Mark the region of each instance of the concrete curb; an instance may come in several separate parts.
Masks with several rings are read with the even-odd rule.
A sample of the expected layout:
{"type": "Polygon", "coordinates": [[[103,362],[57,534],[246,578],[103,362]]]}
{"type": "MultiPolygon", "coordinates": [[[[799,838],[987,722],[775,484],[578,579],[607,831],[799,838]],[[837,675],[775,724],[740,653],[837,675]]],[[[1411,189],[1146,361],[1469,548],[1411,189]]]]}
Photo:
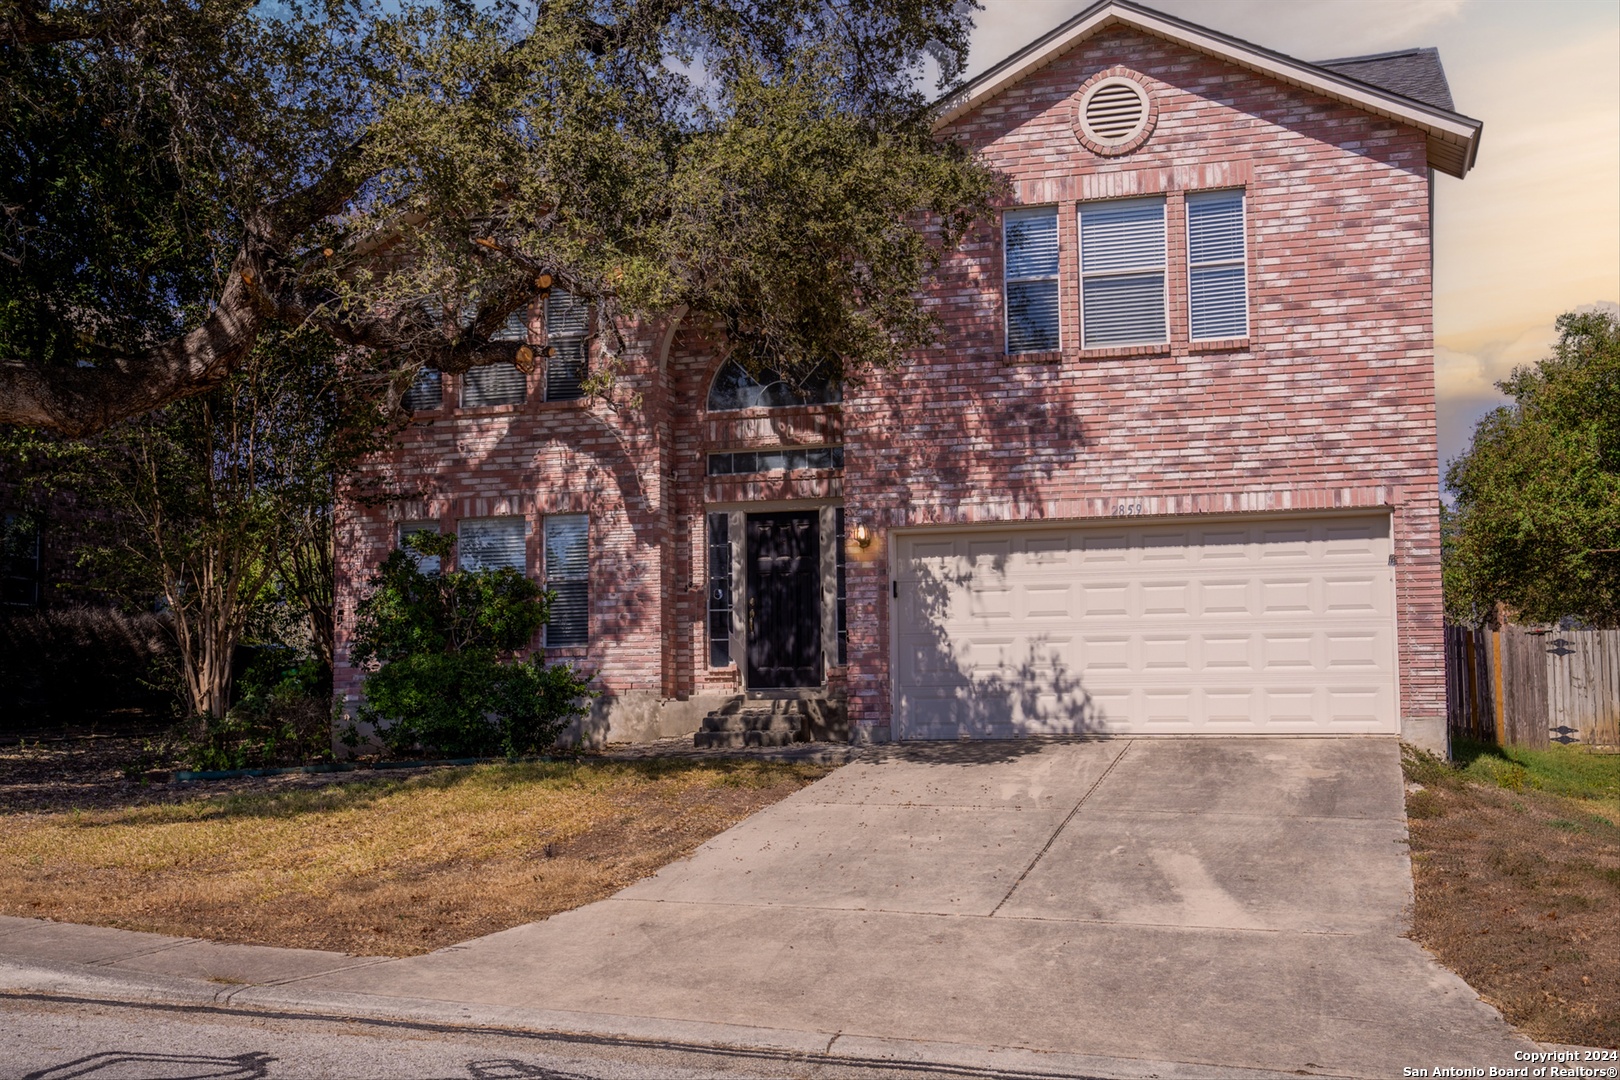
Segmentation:
{"type": "MultiPolygon", "coordinates": [[[[1227,1067],[1204,1063],[1098,1057],[1021,1048],[915,1041],[854,1034],[742,1026],[645,1016],[540,1010],[352,993],[296,991],[291,984],[225,986],[166,975],[113,973],[103,967],[63,962],[22,961],[0,955],[0,996],[33,996],[54,1000],[154,1008],[201,1009],[300,1020],[386,1023],[392,1025],[634,1045],[850,1065],[897,1065],[1039,1080],[1098,1080],[1290,1080],[1301,1074],[1227,1067]]],[[[1342,1074],[1309,1074],[1337,1079],[1342,1074]]]]}

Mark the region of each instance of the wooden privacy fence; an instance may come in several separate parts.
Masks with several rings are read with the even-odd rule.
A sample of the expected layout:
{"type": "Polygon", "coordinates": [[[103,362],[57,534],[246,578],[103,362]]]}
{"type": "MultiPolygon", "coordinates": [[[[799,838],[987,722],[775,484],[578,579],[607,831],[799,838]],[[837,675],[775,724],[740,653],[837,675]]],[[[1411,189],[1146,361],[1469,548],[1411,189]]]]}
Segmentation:
{"type": "Polygon", "coordinates": [[[1546,748],[1552,743],[1577,743],[1596,746],[1620,747],[1620,630],[1541,631],[1509,626],[1499,631],[1449,626],[1445,628],[1448,727],[1453,735],[1530,748],[1546,748]]]}

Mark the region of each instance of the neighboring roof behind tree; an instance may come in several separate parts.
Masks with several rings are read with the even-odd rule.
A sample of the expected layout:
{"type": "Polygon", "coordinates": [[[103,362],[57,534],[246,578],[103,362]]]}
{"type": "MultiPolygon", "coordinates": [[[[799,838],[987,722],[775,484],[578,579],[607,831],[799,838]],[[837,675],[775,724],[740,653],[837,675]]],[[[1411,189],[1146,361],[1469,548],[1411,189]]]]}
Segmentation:
{"type": "Polygon", "coordinates": [[[1318,61],[1315,66],[1326,68],[1362,82],[1449,112],[1456,112],[1437,49],[1426,47],[1376,54],[1318,61]]]}
{"type": "Polygon", "coordinates": [[[1476,161],[1482,123],[1455,111],[1436,50],[1426,48],[1311,64],[1124,0],[1102,0],[939,99],[935,130],[942,128],[1104,30],[1121,25],[1188,47],[1280,81],[1415,127],[1427,135],[1429,162],[1435,169],[1463,178],[1476,161]]]}

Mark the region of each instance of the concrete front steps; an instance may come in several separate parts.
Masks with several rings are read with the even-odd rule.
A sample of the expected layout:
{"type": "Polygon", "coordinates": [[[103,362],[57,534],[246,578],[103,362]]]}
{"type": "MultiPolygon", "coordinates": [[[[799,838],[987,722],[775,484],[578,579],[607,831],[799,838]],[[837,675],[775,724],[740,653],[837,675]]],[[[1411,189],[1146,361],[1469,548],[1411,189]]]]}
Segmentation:
{"type": "Polygon", "coordinates": [[[694,747],[701,748],[777,747],[797,743],[818,742],[849,743],[850,733],[847,710],[843,702],[820,697],[766,698],[739,695],[706,716],[699,731],[694,734],[694,747]]]}

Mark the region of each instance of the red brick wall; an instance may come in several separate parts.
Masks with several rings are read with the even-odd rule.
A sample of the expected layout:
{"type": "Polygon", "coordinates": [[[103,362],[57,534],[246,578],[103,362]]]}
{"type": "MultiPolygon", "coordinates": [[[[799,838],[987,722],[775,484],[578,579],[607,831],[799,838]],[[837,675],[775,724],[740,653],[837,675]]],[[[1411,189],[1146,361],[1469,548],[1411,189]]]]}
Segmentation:
{"type": "MultiPolygon", "coordinates": [[[[1409,729],[1436,724],[1443,715],[1427,169],[1421,133],[1166,43],[1117,28],[1099,35],[954,123],[942,135],[963,140],[1009,176],[1012,203],[1059,205],[1064,350],[1011,363],[1003,354],[999,223],[985,223],[946,264],[925,300],[942,318],[941,345],[847,393],[843,406],[706,415],[703,401],[724,349],[718,333],[693,319],[643,328],[627,355],[623,391],[643,394],[640,410],[567,403],[454,413],[413,424],[386,468],[422,487],[418,503],[385,509],[346,505],[340,554],[340,635],[348,634],[356,585],[392,543],[396,519],[431,515],[451,529],[457,517],[497,512],[592,514],[592,644],[579,655],[609,693],[681,697],[731,691],[736,672],[707,666],[704,510],[760,502],[845,500],[849,521],[874,527],[872,546],[849,551],[851,716],[874,738],[888,735],[887,529],[933,522],[1104,517],[1127,501],[1154,515],[1390,506],[1395,530],[1402,710],[1409,729]],[[1078,340],[1075,208],[1077,201],[1151,193],[1167,195],[1171,346],[1083,351],[1078,340]],[[1184,195],[1193,189],[1246,188],[1251,336],[1231,342],[1187,344],[1184,195]],[[1075,91],[1089,76],[1118,65],[1140,74],[1156,99],[1153,136],[1130,154],[1104,158],[1084,148],[1073,131],[1075,91]],[[803,473],[770,481],[705,477],[709,450],[842,442],[847,447],[844,476],[803,473]]],[[[539,571],[538,531],[531,540],[531,570],[539,571]]],[[[352,694],[358,677],[339,675],[352,694]]]]}
{"type": "MultiPolygon", "coordinates": [[[[938,522],[1107,516],[1119,502],[1141,502],[1149,514],[1390,505],[1397,548],[1402,711],[1408,721],[1437,720],[1443,713],[1427,170],[1422,134],[1156,39],[1119,29],[1099,35],[954,123],[942,134],[969,144],[1010,179],[1013,204],[1059,206],[1064,351],[1012,363],[1003,355],[999,223],[986,223],[943,268],[930,298],[945,325],[942,347],[848,397],[845,490],[850,517],[883,528],[938,522]],[[1076,202],[1156,192],[1167,195],[1170,346],[1080,350],[1076,269],[1076,202]],[[1251,335],[1246,340],[1187,344],[1184,197],[1187,191],[1238,186],[1247,190],[1251,335]],[[1118,65],[1137,72],[1155,97],[1158,114],[1152,137],[1133,153],[1106,159],[1084,148],[1074,133],[1075,89],[1093,74],[1118,65]]],[[[852,715],[882,737],[890,714],[885,547],[876,542],[850,570],[852,715]]]]}

